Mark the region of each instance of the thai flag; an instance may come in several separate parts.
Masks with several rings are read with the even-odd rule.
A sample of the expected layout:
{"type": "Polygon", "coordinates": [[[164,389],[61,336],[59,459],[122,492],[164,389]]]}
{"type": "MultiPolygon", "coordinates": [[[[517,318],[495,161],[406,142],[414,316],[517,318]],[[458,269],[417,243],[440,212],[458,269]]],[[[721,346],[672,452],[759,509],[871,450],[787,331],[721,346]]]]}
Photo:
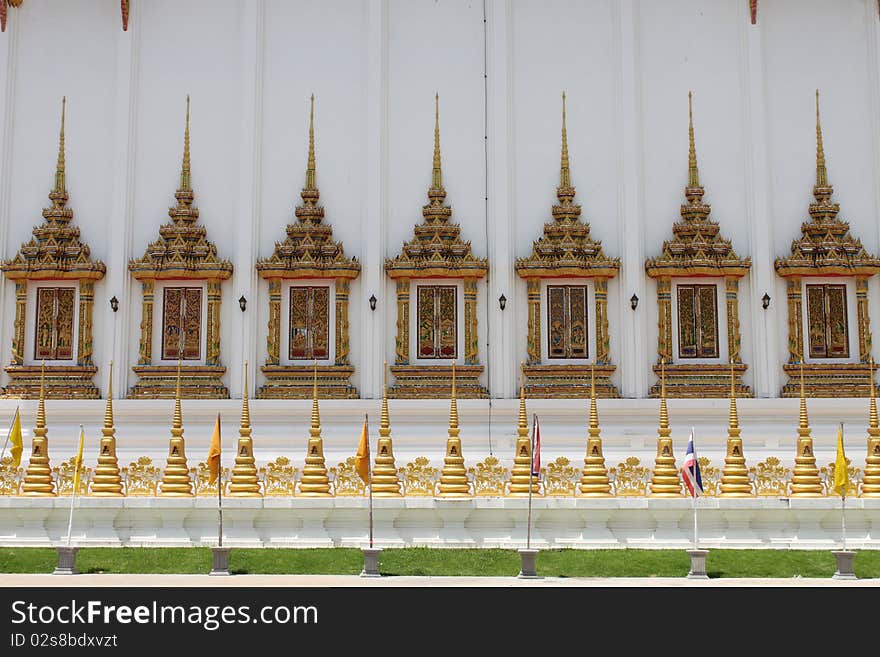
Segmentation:
{"type": "Polygon", "coordinates": [[[541,447],[540,430],[537,415],[534,415],[534,420],[532,437],[533,443],[532,458],[531,475],[533,476],[540,477],[541,461],[541,457],[540,453],[541,447]]]}
{"type": "Polygon", "coordinates": [[[692,427],[689,439],[687,450],[681,470],[682,477],[690,495],[695,498],[703,494],[703,489],[700,470],[695,451],[694,442],[694,432],[692,427]]]}

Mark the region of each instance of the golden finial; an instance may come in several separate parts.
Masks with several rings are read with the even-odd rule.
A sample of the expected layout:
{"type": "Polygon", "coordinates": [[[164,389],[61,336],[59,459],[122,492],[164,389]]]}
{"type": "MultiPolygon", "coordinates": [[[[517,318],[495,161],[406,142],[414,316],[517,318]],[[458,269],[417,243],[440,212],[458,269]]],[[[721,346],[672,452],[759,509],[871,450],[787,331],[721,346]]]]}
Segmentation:
{"type": "Polygon", "coordinates": [[[111,360],[109,364],[109,373],[107,397],[104,422],[104,428],[113,428],[113,417],[112,394],[113,361],[111,360]]]}
{"type": "Polygon", "coordinates": [[[730,399],[729,422],[729,434],[733,436],[739,436],[738,416],[736,400],[735,381],[734,360],[730,358],[730,399]]]}
{"type": "Polygon", "coordinates": [[[804,361],[801,357],[800,364],[800,401],[799,424],[799,433],[802,433],[801,430],[805,430],[809,433],[809,427],[805,394],[804,375],[804,361]]]}
{"type": "Polygon", "coordinates": [[[827,173],[823,143],[822,132],[820,120],[819,97],[819,91],[817,88],[816,93],[816,125],[817,151],[816,166],[817,178],[816,187],[828,187],[827,173]]]}
{"type": "Polygon", "coordinates": [[[700,186],[699,175],[695,145],[693,121],[692,102],[692,92],[689,91],[688,95],[689,111],[689,162],[688,187],[695,188],[700,186]]]}
{"type": "Polygon", "coordinates": [[[450,417],[450,430],[454,429],[457,431],[459,424],[456,395],[456,366],[454,360],[452,363],[452,381],[451,394],[450,417]]]}
{"type": "Polygon", "coordinates": [[[594,364],[591,364],[591,384],[590,399],[589,426],[590,435],[598,435],[599,426],[598,419],[597,403],[595,391],[595,383],[594,364]]]}
{"type": "Polygon", "coordinates": [[[661,433],[666,432],[665,435],[669,435],[669,422],[666,395],[665,372],[665,358],[661,358],[661,389],[660,412],[660,429],[661,433]]]}
{"type": "Polygon", "coordinates": [[[66,104],[66,95],[62,100],[62,112],[59,142],[58,158],[57,163],[55,179],[55,184],[54,193],[62,194],[66,191],[65,168],[65,126],[66,104]]]}
{"type": "Polygon", "coordinates": [[[191,191],[190,150],[190,96],[186,96],[186,118],[184,140],[184,147],[179,191],[191,191]]]}
{"type": "Polygon", "coordinates": [[[870,390],[869,428],[874,429],[880,429],[880,423],[878,423],[878,416],[875,393],[874,370],[874,365],[873,358],[869,358],[870,390]]]}
{"type": "Polygon", "coordinates": [[[36,418],[36,429],[46,429],[45,398],[45,360],[43,360],[41,366],[40,390],[39,395],[38,408],[36,418]]]}
{"type": "Polygon", "coordinates": [[[383,360],[383,385],[382,402],[380,420],[380,435],[386,435],[390,434],[390,422],[388,406],[387,391],[387,362],[383,360]]]}
{"type": "Polygon", "coordinates": [[[566,117],[566,95],[563,90],[562,97],[562,141],[560,179],[560,188],[571,188],[569,158],[567,138],[566,117]]]}
{"type": "Polygon", "coordinates": [[[244,363],[244,378],[242,402],[241,425],[241,430],[250,430],[249,400],[248,399],[248,363],[247,359],[244,363]]]}
{"type": "Polygon", "coordinates": [[[316,190],[316,172],[315,153],[314,130],[314,94],[311,94],[311,100],[309,130],[308,158],[307,163],[306,180],[304,189],[309,190],[316,190]]]}
{"type": "Polygon", "coordinates": [[[518,419],[518,429],[524,429],[528,431],[527,413],[525,397],[524,376],[524,363],[521,362],[521,380],[520,399],[518,419]]]}
{"type": "Polygon", "coordinates": [[[313,391],[313,401],[311,417],[311,424],[310,433],[317,436],[320,432],[320,420],[318,398],[318,388],[317,381],[318,363],[316,358],[314,364],[313,391]]]}
{"type": "Polygon", "coordinates": [[[181,360],[179,356],[177,371],[177,377],[175,399],[175,405],[173,415],[172,430],[178,429],[182,429],[181,393],[181,360]]]}
{"type": "Polygon", "coordinates": [[[439,94],[435,94],[435,119],[434,142],[433,160],[432,183],[432,189],[441,190],[443,189],[441,164],[440,145],[439,110],[439,94]]]}

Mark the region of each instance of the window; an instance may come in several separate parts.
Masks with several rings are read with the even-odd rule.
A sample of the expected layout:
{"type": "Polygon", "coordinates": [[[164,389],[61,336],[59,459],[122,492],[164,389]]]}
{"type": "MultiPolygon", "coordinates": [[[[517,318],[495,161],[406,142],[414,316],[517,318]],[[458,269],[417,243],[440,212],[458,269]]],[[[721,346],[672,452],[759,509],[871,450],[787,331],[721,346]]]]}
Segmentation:
{"type": "Polygon", "coordinates": [[[849,358],[849,343],[845,285],[819,284],[821,285],[807,285],[807,308],[809,332],[809,357],[814,358],[849,358]]]}
{"type": "Polygon", "coordinates": [[[679,346],[679,358],[717,358],[719,354],[718,319],[717,314],[717,287],[713,284],[708,285],[677,285],[678,338],[679,346]]]}
{"type": "Polygon", "coordinates": [[[424,359],[453,359],[457,357],[457,286],[417,286],[418,345],[418,357],[424,359]]]}
{"type": "Polygon", "coordinates": [[[37,292],[37,307],[34,357],[38,360],[73,360],[74,315],[75,311],[75,289],[70,287],[38,287],[37,292]]]}
{"type": "Polygon", "coordinates": [[[200,360],[201,354],[202,287],[165,287],[163,294],[163,313],[162,356],[163,360],[200,360]]]}
{"type": "Polygon", "coordinates": [[[329,288],[325,286],[295,286],[290,288],[289,307],[289,333],[288,356],[290,360],[320,360],[329,359],[329,288]]]}
{"type": "Polygon", "coordinates": [[[588,358],[587,286],[547,286],[548,302],[548,349],[547,354],[549,358],[588,358]]]}

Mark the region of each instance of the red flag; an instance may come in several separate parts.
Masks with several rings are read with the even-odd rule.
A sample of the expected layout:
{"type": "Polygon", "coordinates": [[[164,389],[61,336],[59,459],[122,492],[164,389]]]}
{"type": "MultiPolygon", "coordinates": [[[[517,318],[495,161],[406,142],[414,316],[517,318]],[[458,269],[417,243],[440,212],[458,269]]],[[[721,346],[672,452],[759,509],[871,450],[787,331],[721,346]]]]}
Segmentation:
{"type": "Polygon", "coordinates": [[[540,454],[541,446],[540,430],[537,415],[534,415],[534,420],[532,436],[533,447],[532,452],[532,463],[531,472],[532,476],[540,477],[541,462],[541,458],[540,454]]]}

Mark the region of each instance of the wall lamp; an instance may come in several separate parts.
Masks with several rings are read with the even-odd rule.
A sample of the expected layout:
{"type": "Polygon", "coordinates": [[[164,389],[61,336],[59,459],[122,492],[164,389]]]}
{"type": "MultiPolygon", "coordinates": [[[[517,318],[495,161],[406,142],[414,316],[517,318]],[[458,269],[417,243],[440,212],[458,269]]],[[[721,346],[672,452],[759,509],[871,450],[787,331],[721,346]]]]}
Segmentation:
{"type": "Polygon", "coordinates": [[[764,310],[765,310],[769,307],[771,298],[765,291],[765,293],[762,298],[762,306],[764,310]]]}
{"type": "Polygon", "coordinates": [[[377,299],[374,294],[372,295],[371,295],[369,299],[369,303],[371,311],[375,311],[377,303],[377,299]]]}
{"type": "Polygon", "coordinates": [[[505,310],[507,300],[504,294],[503,294],[498,298],[500,310],[503,311],[505,310]]]}
{"type": "Polygon", "coordinates": [[[631,308],[634,312],[635,311],[638,305],[639,299],[636,294],[633,294],[630,300],[631,308]]]}
{"type": "Polygon", "coordinates": [[[114,313],[117,312],[119,303],[117,297],[114,295],[109,301],[111,308],[114,313]]]}
{"type": "Polygon", "coordinates": [[[245,312],[247,303],[247,299],[246,299],[243,294],[238,300],[240,308],[242,312],[245,312]]]}

